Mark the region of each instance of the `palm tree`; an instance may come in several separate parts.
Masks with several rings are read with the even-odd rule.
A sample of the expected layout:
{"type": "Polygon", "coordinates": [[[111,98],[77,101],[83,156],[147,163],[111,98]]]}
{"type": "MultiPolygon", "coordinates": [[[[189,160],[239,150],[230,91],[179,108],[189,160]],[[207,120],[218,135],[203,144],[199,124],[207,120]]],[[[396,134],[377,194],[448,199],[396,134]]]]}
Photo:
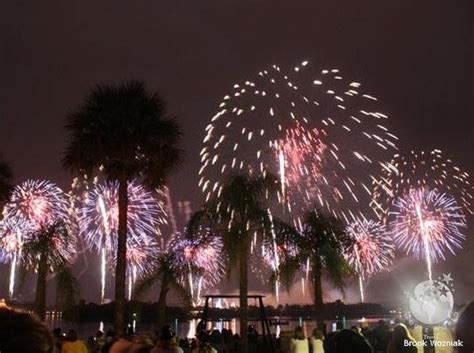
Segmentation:
{"type": "Polygon", "coordinates": [[[183,264],[179,262],[177,254],[170,249],[163,251],[149,261],[151,265],[147,271],[139,279],[135,284],[134,295],[135,298],[140,298],[147,294],[156,286],[160,286],[158,301],[157,326],[161,327],[167,322],[166,311],[168,293],[172,291],[180,296],[184,301],[187,306],[190,302],[190,296],[188,290],[183,284],[182,278],[185,271],[183,264]]]}
{"type": "Polygon", "coordinates": [[[285,231],[285,241],[296,247],[297,251],[297,255],[288,257],[281,265],[280,274],[281,279],[289,290],[294,280],[296,273],[308,264],[313,288],[313,293],[314,307],[316,315],[323,308],[323,299],[322,280],[324,275],[338,289],[343,290],[345,277],[352,273],[351,269],[344,257],[343,252],[350,245],[351,241],[350,237],[346,234],[344,224],[338,219],[331,215],[326,215],[318,210],[314,210],[305,214],[301,230],[285,231]]]}
{"type": "Polygon", "coordinates": [[[158,187],[164,184],[166,177],[180,164],[182,152],[177,146],[181,136],[181,131],[175,119],[167,116],[163,99],[156,93],[148,90],[142,81],[130,81],[114,85],[99,85],[92,89],[81,105],[68,116],[67,130],[70,134],[70,139],[63,161],[65,167],[79,173],[90,174],[102,167],[105,175],[109,180],[115,180],[119,182],[118,203],[119,213],[116,269],[115,274],[115,314],[114,323],[115,329],[119,334],[124,332],[125,326],[126,259],[128,198],[127,187],[131,180],[138,178],[150,187],[158,187]]]}
{"type": "Polygon", "coordinates": [[[229,271],[232,266],[237,265],[239,269],[240,308],[239,312],[241,343],[241,352],[247,352],[248,303],[248,264],[250,253],[250,247],[252,236],[256,234],[265,237],[269,237],[272,230],[272,221],[266,205],[266,197],[278,189],[278,183],[272,175],[267,174],[266,176],[240,175],[231,176],[216,195],[207,202],[202,210],[194,214],[188,226],[188,230],[190,234],[204,226],[209,228],[213,233],[222,238],[223,242],[223,249],[226,253],[228,259],[229,271]]]}
{"type": "Polygon", "coordinates": [[[8,199],[8,196],[12,188],[12,173],[9,165],[4,161],[0,160],[0,203],[8,199]]]}
{"type": "Polygon", "coordinates": [[[47,290],[47,278],[50,273],[55,274],[58,286],[58,290],[57,294],[66,305],[72,305],[77,297],[78,291],[78,284],[68,264],[74,255],[77,239],[70,232],[66,224],[62,221],[57,221],[48,225],[42,225],[37,229],[29,233],[23,246],[21,254],[21,260],[27,269],[34,269],[37,273],[36,291],[35,302],[35,310],[38,316],[43,320],[45,319],[47,290]]]}

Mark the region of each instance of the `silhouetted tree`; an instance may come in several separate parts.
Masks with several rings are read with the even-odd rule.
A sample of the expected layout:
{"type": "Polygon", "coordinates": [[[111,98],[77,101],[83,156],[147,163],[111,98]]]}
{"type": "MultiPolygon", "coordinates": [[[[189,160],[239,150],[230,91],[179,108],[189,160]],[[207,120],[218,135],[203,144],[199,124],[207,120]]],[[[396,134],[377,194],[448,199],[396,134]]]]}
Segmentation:
{"type": "Polygon", "coordinates": [[[119,214],[115,282],[115,313],[114,326],[118,334],[123,333],[125,328],[126,255],[127,234],[128,202],[127,184],[136,177],[150,187],[158,187],[164,184],[167,177],[181,162],[182,151],[178,148],[181,132],[176,119],[168,117],[162,98],[155,92],[148,90],[142,81],[129,81],[114,85],[99,85],[92,89],[78,108],[68,115],[67,128],[70,138],[63,161],[65,167],[79,173],[91,174],[99,168],[103,168],[103,172],[109,180],[115,180],[119,182],[118,202],[119,214]]]}
{"type": "Polygon", "coordinates": [[[177,255],[171,248],[167,251],[163,251],[149,259],[149,265],[148,269],[138,280],[135,285],[134,296],[139,299],[152,290],[152,287],[159,286],[158,308],[157,323],[157,327],[162,327],[167,321],[166,311],[167,301],[167,296],[171,290],[181,297],[186,305],[190,305],[190,295],[187,289],[183,284],[181,280],[187,270],[183,264],[179,262],[177,255]]]}
{"type": "Polygon", "coordinates": [[[317,313],[323,306],[323,298],[322,281],[323,277],[329,280],[337,289],[343,290],[345,277],[352,274],[352,270],[346,261],[343,255],[344,251],[350,244],[352,240],[345,232],[344,223],[332,215],[326,215],[317,209],[304,214],[301,230],[286,231],[284,241],[296,247],[297,251],[295,256],[290,256],[282,262],[280,270],[280,278],[289,290],[296,275],[304,266],[309,265],[309,273],[313,287],[313,296],[315,312],[317,313]]]}
{"type": "Polygon", "coordinates": [[[239,175],[231,176],[219,192],[209,199],[201,211],[194,214],[188,226],[188,230],[191,236],[200,227],[209,227],[214,234],[222,238],[223,242],[223,248],[229,260],[229,270],[233,265],[237,265],[239,270],[239,283],[240,301],[239,318],[240,322],[241,352],[247,352],[248,343],[247,338],[248,316],[248,267],[252,237],[256,234],[262,238],[271,237],[272,227],[272,220],[266,205],[267,195],[274,194],[278,187],[276,179],[271,175],[267,174],[266,176],[239,175]]]}
{"type": "Polygon", "coordinates": [[[57,281],[57,294],[67,306],[73,305],[78,295],[78,284],[72,273],[70,266],[70,262],[77,246],[77,240],[71,233],[67,225],[62,221],[57,221],[51,224],[39,226],[40,228],[29,233],[25,238],[21,253],[21,261],[26,269],[31,269],[37,272],[37,277],[35,299],[35,310],[39,317],[44,321],[46,312],[47,284],[47,278],[49,273],[54,274],[57,281]]]}

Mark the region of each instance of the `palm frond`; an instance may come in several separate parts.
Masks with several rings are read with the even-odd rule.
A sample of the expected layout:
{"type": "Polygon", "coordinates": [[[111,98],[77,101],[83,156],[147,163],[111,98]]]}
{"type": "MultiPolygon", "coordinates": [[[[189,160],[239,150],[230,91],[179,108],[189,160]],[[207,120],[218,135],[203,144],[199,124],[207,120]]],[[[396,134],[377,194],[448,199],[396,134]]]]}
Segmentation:
{"type": "Polygon", "coordinates": [[[167,116],[165,103],[158,93],[147,89],[143,82],[131,80],[114,84],[104,84],[94,87],[79,106],[68,114],[66,128],[69,134],[69,142],[62,162],[65,168],[78,172],[84,172],[89,173],[103,165],[105,175],[112,180],[140,178],[151,187],[158,187],[164,184],[166,177],[180,165],[182,161],[183,152],[178,146],[182,135],[180,127],[175,118],[167,116]]]}
{"type": "Polygon", "coordinates": [[[133,299],[138,299],[142,298],[152,290],[155,286],[159,285],[162,281],[162,274],[160,270],[148,272],[143,275],[143,276],[139,278],[135,284],[133,294],[133,299]]]}
{"type": "Polygon", "coordinates": [[[192,300],[191,295],[188,289],[180,281],[174,280],[170,282],[170,284],[171,290],[176,294],[182,299],[185,306],[191,306],[192,304],[192,300]]]}

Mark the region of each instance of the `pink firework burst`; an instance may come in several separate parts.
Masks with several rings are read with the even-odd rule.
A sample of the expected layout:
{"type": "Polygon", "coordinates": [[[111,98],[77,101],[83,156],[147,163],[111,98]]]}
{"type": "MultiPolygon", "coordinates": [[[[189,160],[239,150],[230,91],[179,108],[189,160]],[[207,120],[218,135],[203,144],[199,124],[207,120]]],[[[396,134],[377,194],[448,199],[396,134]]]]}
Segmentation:
{"type": "Polygon", "coordinates": [[[16,221],[10,218],[7,218],[0,221],[0,262],[7,263],[11,261],[13,257],[19,253],[21,249],[23,243],[23,239],[25,235],[25,230],[28,229],[27,225],[23,222],[16,221]]]}
{"type": "Polygon", "coordinates": [[[275,151],[275,159],[278,160],[280,168],[279,172],[282,189],[281,196],[286,199],[286,205],[291,209],[293,194],[301,195],[306,204],[310,204],[312,198],[317,197],[320,204],[324,204],[323,198],[323,188],[328,185],[328,180],[322,173],[324,169],[324,159],[327,146],[323,143],[326,134],[323,129],[321,132],[316,128],[310,129],[305,128],[301,123],[296,122],[295,127],[286,129],[284,138],[275,141],[271,143],[275,151]],[[293,188],[297,190],[288,194],[285,190],[293,188]]]}
{"type": "Polygon", "coordinates": [[[207,238],[195,239],[183,239],[178,241],[174,247],[174,251],[178,251],[178,257],[181,262],[189,266],[191,270],[195,271],[202,280],[203,282],[203,287],[207,287],[215,285],[221,280],[224,274],[225,264],[222,247],[223,247],[222,241],[216,237],[205,237],[207,238]]]}
{"type": "Polygon", "coordinates": [[[60,188],[53,183],[47,181],[31,180],[27,181],[15,187],[8,202],[5,206],[4,211],[4,217],[9,218],[21,223],[28,224],[29,230],[37,229],[41,226],[50,224],[58,220],[62,220],[66,221],[68,218],[68,203],[64,193],[60,188]]]}
{"type": "Polygon", "coordinates": [[[453,254],[460,249],[465,238],[463,231],[466,227],[466,219],[461,207],[452,196],[445,193],[441,193],[436,190],[429,190],[425,187],[411,188],[405,196],[397,198],[394,203],[395,209],[390,214],[392,218],[390,225],[393,233],[394,239],[398,246],[408,254],[412,254],[421,259],[427,259],[435,262],[446,257],[446,252],[453,254]]]}
{"type": "Polygon", "coordinates": [[[150,259],[152,255],[159,251],[158,243],[152,239],[152,237],[143,236],[138,239],[131,238],[127,239],[127,249],[126,256],[128,265],[134,267],[136,272],[140,273],[143,272],[148,260],[150,259]],[[137,244],[137,240],[139,241],[137,244]]]}
{"type": "Polygon", "coordinates": [[[378,222],[370,220],[359,220],[348,225],[346,231],[353,241],[352,245],[347,250],[345,256],[350,265],[356,270],[356,272],[364,278],[368,278],[374,274],[386,270],[392,264],[395,253],[395,249],[391,235],[386,231],[386,227],[382,224],[378,222]]]}

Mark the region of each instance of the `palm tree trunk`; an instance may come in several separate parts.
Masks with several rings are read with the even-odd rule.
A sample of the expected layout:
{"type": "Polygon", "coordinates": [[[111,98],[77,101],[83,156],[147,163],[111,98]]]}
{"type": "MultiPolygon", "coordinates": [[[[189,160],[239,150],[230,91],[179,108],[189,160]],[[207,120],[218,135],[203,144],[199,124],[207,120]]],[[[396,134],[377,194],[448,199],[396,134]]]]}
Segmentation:
{"type": "Polygon", "coordinates": [[[239,247],[239,271],[240,307],[239,314],[240,326],[241,346],[240,353],[248,353],[248,339],[247,335],[248,325],[248,261],[248,239],[247,235],[244,235],[241,240],[239,247]]]}
{"type": "Polygon", "coordinates": [[[169,287],[168,284],[163,281],[159,296],[158,305],[158,310],[157,323],[159,330],[166,322],[166,313],[167,295],[169,291],[169,287]]]}
{"type": "Polygon", "coordinates": [[[323,305],[322,279],[322,272],[321,259],[317,253],[313,259],[312,273],[313,271],[313,279],[314,299],[314,303],[315,315],[317,316],[320,310],[322,309],[323,305]]]}
{"type": "Polygon", "coordinates": [[[46,254],[42,253],[39,260],[37,277],[36,292],[35,300],[36,312],[41,320],[45,320],[46,316],[46,293],[47,277],[48,267],[46,254]]]}
{"type": "Polygon", "coordinates": [[[126,251],[128,207],[128,184],[126,179],[121,179],[119,182],[118,199],[118,209],[119,213],[118,218],[118,233],[117,256],[115,279],[115,310],[114,327],[115,331],[119,336],[125,332],[125,307],[126,277],[126,251]]]}

